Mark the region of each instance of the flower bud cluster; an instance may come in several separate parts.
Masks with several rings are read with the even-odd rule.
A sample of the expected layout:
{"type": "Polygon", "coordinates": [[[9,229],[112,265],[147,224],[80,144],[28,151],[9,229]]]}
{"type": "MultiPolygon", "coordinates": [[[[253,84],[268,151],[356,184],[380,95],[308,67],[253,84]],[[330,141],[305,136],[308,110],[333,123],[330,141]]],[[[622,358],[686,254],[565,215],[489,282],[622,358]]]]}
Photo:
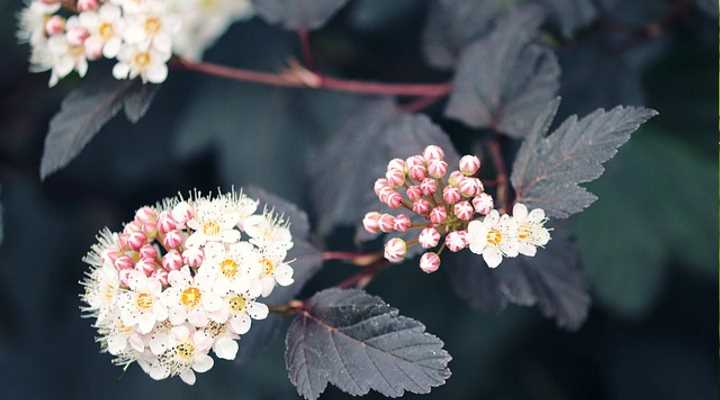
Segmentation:
{"type": "Polygon", "coordinates": [[[153,378],[158,380],[178,375],[187,384],[195,383],[195,372],[206,372],[215,363],[208,353],[212,350],[218,358],[234,360],[238,349],[237,339],[250,330],[252,319],[265,319],[269,309],[259,298],[269,296],[276,285],[287,286],[293,283],[293,270],[285,259],[293,244],[288,224],[270,210],[256,213],[258,202],[238,193],[233,192],[213,197],[194,194],[188,201],[178,197],[165,200],[156,206],[140,208],[121,232],[113,233],[106,229],[99,234],[98,240],[84,260],[91,267],[83,281],[84,291],[81,296],[85,315],[94,318],[102,350],[115,356],[115,363],[125,366],[136,362],[153,378]]]}
{"type": "Polygon", "coordinates": [[[167,78],[167,64],[172,54],[196,59],[236,20],[249,17],[253,12],[250,0],[78,0],[72,9],[63,9],[63,0],[32,0],[20,14],[20,28],[17,36],[31,45],[31,71],[51,71],[50,86],[54,86],[60,80],[75,70],[82,78],[88,70],[88,62],[105,58],[117,61],[112,73],[116,79],[131,79],[139,77],[145,82],[160,83],[167,78]]]}
{"type": "Polygon", "coordinates": [[[537,247],[543,247],[550,239],[549,232],[544,226],[546,220],[544,212],[539,209],[529,212],[523,204],[515,204],[513,216],[501,215],[494,208],[493,198],[487,193],[481,180],[475,176],[481,168],[481,160],[473,155],[466,155],[460,158],[457,169],[450,171],[442,148],[430,144],[422,153],[404,159],[393,159],[388,164],[385,176],[375,180],[374,190],[379,200],[391,209],[404,209],[402,213],[392,214],[372,211],[366,214],[363,220],[363,228],[370,233],[405,233],[412,229],[418,229],[419,233],[415,239],[407,240],[396,237],[386,241],[384,258],[393,263],[401,262],[407,256],[409,247],[416,244],[429,250],[440,246],[440,250],[425,252],[420,259],[420,269],[429,273],[438,270],[440,265],[440,253],[445,249],[456,253],[468,247],[473,253],[481,254],[490,268],[498,267],[503,257],[514,257],[520,254],[534,256],[537,247]],[[417,219],[414,223],[411,217],[417,219]]]}

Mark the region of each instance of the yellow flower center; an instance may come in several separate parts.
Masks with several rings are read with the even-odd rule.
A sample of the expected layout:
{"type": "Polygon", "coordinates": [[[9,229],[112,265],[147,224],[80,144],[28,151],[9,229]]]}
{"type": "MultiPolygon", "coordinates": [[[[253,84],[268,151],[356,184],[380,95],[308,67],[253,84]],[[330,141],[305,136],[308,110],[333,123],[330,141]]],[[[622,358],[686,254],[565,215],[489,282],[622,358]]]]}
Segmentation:
{"type": "Polygon", "coordinates": [[[117,332],[124,334],[128,336],[134,332],[134,326],[125,325],[119,318],[116,321],[116,328],[117,332]]]}
{"type": "Polygon", "coordinates": [[[151,57],[149,52],[139,52],[134,56],[133,61],[135,65],[142,69],[146,68],[150,63],[151,61],[151,57]]]}
{"type": "Polygon", "coordinates": [[[220,263],[220,269],[223,275],[228,278],[232,278],[235,277],[238,271],[238,264],[233,260],[228,258],[224,260],[220,263]]]}
{"type": "Polygon", "coordinates": [[[194,287],[189,287],[182,291],[180,297],[180,303],[184,305],[189,308],[193,308],[199,304],[201,299],[201,293],[199,289],[194,287]]]}
{"type": "Polygon", "coordinates": [[[217,5],[217,0],[201,0],[200,4],[202,5],[200,6],[206,9],[212,9],[216,7],[217,5]]]}
{"type": "Polygon", "coordinates": [[[149,310],[153,305],[153,298],[150,294],[146,293],[139,293],[136,299],[136,303],[137,307],[141,310],[149,310]]]}
{"type": "Polygon", "coordinates": [[[114,34],[114,29],[112,24],[107,22],[104,22],[99,25],[98,31],[101,38],[106,41],[112,38],[114,34]]]}
{"type": "Polygon", "coordinates": [[[183,343],[178,345],[177,345],[175,349],[177,356],[183,360],[188,360],[192,359],[194,352],[195,349],[192,343],[183,343]]]}
{"type": "Polygon", "coordinates": [[[161,21],[158,17],[152,16],[148,18],[147,18],[144,25],[145,31],[147,34],[152,36],[160,31],[162,25],[161,21]]]}
{"type": "Polygon", "coordinates": [[[517,232],[517,236],[520,241],[529,241],[531,237],[531,230],[529,225],[528,224],[524,224],[519,227],[517,232]]]}
{"type": "Polygon", "coordinates": [[[80,45],[81,46],[72,46],[69,48],[69,52],[72,56],[77,57],[84,56],[85,54],[85,50],[84,46],[80,45]]]}
{"type": "Polygon", "coordinates": [[[221,229],[219,224],[217,222],[213,221],[208,221],[203,224],[202,230],[205,235],[214,236],[219,234],[221,229]]]}
{"type": "Polygon", "coordinates": [[[116,288],[112,285],[110,284],[106,284],[102,286],[101,293],[102,298],[109,302],[114,298],[116,293],[116,288]]]}
{"type": "Polygon", "coordinates": [[[498,246],[502,241],[503,237],[501,232],[497,229],[493,228],[487,232],[486,239],[488,243],[494,246],[498,246]]]}
{"type": "Polygon", "coordinates": [[[275,269],[275,263],[271,260],[267,258],[261,258],[260,263],[263,268],[263,275],[267,276],[271,276],[274,273],[275,269]]]}
{"type": "Polygon", "coordinates": [[[231,308],[234,312],[239,313],[244,311],[246,307],[247,301],[244,296],[239,295],[235,295],[229,299],[229,304],[231,308]]]}

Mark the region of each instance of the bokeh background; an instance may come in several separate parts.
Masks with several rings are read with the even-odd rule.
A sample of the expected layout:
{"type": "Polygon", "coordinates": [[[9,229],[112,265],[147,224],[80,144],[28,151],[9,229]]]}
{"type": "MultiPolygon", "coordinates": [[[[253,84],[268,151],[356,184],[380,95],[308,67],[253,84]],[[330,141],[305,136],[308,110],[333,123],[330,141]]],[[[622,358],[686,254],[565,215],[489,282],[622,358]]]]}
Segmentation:
{"type": "MultiPolygon", "coordinates": [[[[453,358],[449,383],[422,398],[455,399],[707,399],[718,398],[717,186],[717,21],[690,3],[686,13],[656,37],[642,39],[619,50],[602,24],[593,24],[572,41],[556,43],[563,69],[563,116],[605,106],[646,104],[662,114],[641,130],[608,165],[608,172],[590,187],[601,199],[574,221],[594,299],[587,323],[576,333],[559,330],[536,310],[512,307],[500,314],[484,314],[471,309],[453,293],[445,274],[424,275],[410,265],[387,272],[368,288],[444,339],[453,358]]],[[[311,149],[323,142],[352,110],[353,98],[336,93],[278,89],[221,80],[186,72],[173,72],[146,115],[136,126],[119,117],[106,126],[74,162],[42,183],[37,172],[48,123],[64,95],[78,83],[71,78],[49,91],[46,76],[27,73],[28,48],[16,44],[14,15],[21,5],[18,0],[1,0],[0,5],[0,173],[3,239],[0,251],[0,397],[7,399],[79,398],[218,399],[268,399],[297,397],[284,369],[282,335],[247,364],[220,361],[191,388],[176,380],[154,382],[134,366],[126,372],[111,365],[109,355],[98,353],[89,322],[80,318],[77,282],[86,268],[80,261],[102,226],[119,229],[137,207],[194,187],[205,189],[256,184],[309,208],[303,171],[311,149]]],[[[389,81],[442,81],[450,74],[428,68],[419,47],[429,2],[356,0],[311,37],[317,62],[323,70],[340,76],[389,81]]],[[[255,19],[235,25],[205,57],[211,61],[275,71],[300,53],[296,36],[255,19]]],[[[669,1],[628,1],[602,15],[634,29],[664,18],[669,1]]],[[[440,104],[427,110],[463,151],[484,134],[440,118],[440,104]]],[[[306,294],[338,282],[351,269],[330,262],[305,290],[306,294]]],[[[351,229],[339,229],[325,243],[331,249],[352,249],[351,229]]],[[[324,399],[347,398],[330,387],[324,399]]]]}

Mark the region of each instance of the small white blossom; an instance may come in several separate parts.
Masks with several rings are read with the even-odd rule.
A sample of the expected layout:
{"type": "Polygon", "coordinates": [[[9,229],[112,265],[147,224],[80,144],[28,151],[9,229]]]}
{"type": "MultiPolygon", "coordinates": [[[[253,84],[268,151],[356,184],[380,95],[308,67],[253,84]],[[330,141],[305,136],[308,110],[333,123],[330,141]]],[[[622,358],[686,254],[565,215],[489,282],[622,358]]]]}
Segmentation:
{"type": "Polygon", "coordinates": [[[91,11],[81,13],[79,17],[81,25],[87,29],[90,35],[86,41],[85,45],[89,52],[97,57],[100,54],[107,58],[115,58],[119,53],[124,40],[122,40],[125,22],[122,17],[122,12],[120,8],[111,4],[104,4],[95,12],[91,11]]]}
{"type": "Polygon", "coordinates": [[[171,54],[167,52],[162,52],[146,46],[136,45],[126,45],[120,49],[117,56],[118,62],[114,67],[112,72],[115,79],[133,79],[137,77],[141,78],[143,82],[157,83],[161,83],[166,80],[168,73],[167,63],[170,58],[171,54]]]}
{"type": "Polygon", "coordinates": [[[168,309],[169,319],[174,325],[178,325],[188,321],[193,325],[199,327],[206,326],[209,320],[207,314],[219,310],[222,306],[222,300],[202,280],[202,274],[195,277],[192,276],[188,267],[184,267],[180,270],[170,272],[168,276],[170,287],[163,292],[163,300],[168,309]]]}
{"type": "Polygon", "coordinates": [[[137,330],[142,334],[146,334],[150,332],[156,323],[168,318],[168,312],[166,307],[161,300],[162,286],[160,282],[153,278],[149,278],[143,273],[138,271],[132,270],[128,280],[129,291],[122,293],[119,303],[120,310],[123,323],[130,326],[137,326],[137,330]]]}
{"type": "Polygon", "coordinates": [[[193,247],[200,246],[212,241],[230,243],[239,240],[240,236],[240,232],[234,229],[240,218],[239,214],[233,209],[232,204],[226,197],[220,197],[210,200],[199,200],[195,207],[196,214],[187,222],[187,226],[195,231],[191,234],[186,243],[187,247],[193,247]]]}
{"type": "Polygon", "coordinates": [[[518,245],[513,235],[510,217],[506,214],[501,217],[497,210],[492,210],[482,221],[478,220],[471,221],[468,225],[467,236],[470,250],[476,254],[481,254],[487,265],[491,268],[495,268],[501,263],[503,256],[508,257],[516,257],[518,254],[518,245]]]}
{"type": "Polygon", "coordinates": [[[543,247],[549,242],[550,238],[549,231],[543,226],[547,220],[543,209],[534,209],[528,213],[527,207],[523,204],[517,203],[513,208],[513,214],[512,219],[514,231],[514,236],[518,243],[518,249],[519,253],[527,256],[534,256],[537,251],[537,247],[543,247]]]}
{"type": "Polygon", "coordinates": [[[153,379],[160,380],[172,376],[179,376],[186,384],[193,385],[196,380],[195,372],[202,373],[211,369],[214,364],[213,359],[207,354],[213,343],[212,338],[203,331],[188,325],[172,327],[169,339],[170,347],[158,357],[150,353],[146,353],[138,361],[141,366],[153,379]]]}

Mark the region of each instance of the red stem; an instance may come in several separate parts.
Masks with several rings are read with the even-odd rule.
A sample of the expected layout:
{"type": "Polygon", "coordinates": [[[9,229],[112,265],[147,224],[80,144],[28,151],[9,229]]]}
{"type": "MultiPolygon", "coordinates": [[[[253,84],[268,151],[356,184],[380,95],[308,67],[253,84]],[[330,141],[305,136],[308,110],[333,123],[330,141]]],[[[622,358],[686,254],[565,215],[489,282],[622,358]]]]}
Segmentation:
{"type": "Polygon", "coordinates": [[[451,83],[423,84],[406,84],[384,83],[341,79],[315,73],[297,64],[291,64],[290,68],[280,73],[273,73],[261,72],[203,62],[194,62],[180,58],[174,58],[174,66],[188,70],[203,73],[209,75],[241,81],[260,83],[275,86],[301,88],[309,88],[342,91],[363,94],[411,96],[445,96],[451,91],[451,83]]]}
{"type": "Polygon", "coordinates": [[[303,58],[304,62],[310,70],[315,70],[315,63],[312,54],[308,30],[304,29],[297,30],[298,37],[300,41],[303,58]]]}
{"type": "Polygon", "coordinates": [[[501,149],[498,136],[497,136],[486,143],[497,174],[496,178],[497,190],[497,199],[500,206],[500,211],[502,212],[507,211],[509,194],[508,175],[501,149]]]}

